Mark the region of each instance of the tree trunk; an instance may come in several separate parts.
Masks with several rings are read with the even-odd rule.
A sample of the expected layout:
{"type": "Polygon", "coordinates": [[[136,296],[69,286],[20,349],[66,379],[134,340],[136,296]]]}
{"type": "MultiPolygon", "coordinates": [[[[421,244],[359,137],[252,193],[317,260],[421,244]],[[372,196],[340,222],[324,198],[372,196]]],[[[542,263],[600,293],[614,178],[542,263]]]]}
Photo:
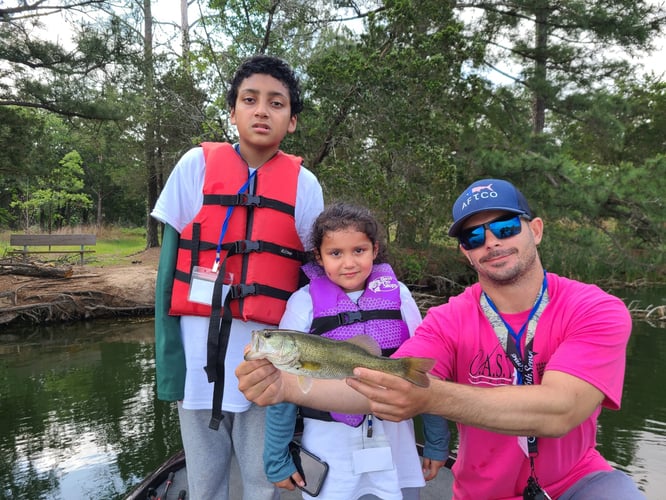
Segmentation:
{"type": "Polygon", "coordinates": [[[151,248],[159,246],[157,221],[150,216],[150,212],[156,203],[158,195],[157,178],[155,125],[153,120],[155,115],[153,111],[155,106],[154,91],[154,67],[152,43],[153,42],[151,0],[143,0],[145,24],[144,46],[144,90],[146,98],[145,112],[144,153],[146,166],[147,196],[146,248],[151,248]]]}
{"type": "Polygon", "coordinates": [[[0,275],[10,274],[13,275],[20,275],[36,277],[53,278],[70,278],[73,274],[73,270],[71,265],[56,267],[50,265],[42,264],[37,262],[23,263],[3,261],[4,262],[0,262],[0,275]]]}
{"type": "Polygon", "coordinates": [[[102,194],[102,190],[100,189],[97,193],[98,199],[97,203],[96,226],[97,228],[101,228],[102,224],[102,201],[103,197],[102,194]]]}
{"type": "Polygon", "coordinates": [[[535,12],[535,55],[533,85],[533,132],[536,134],[541,134],[545,127],[546,92],[547,78],[547,50],[548,46],[547,9],[543,4],[538,3],[535,12]]]}
{"type": "Polygon", "coordinates": [[[180,4],[181,16],[181,26],[182,48],[182,58],[184,62],[185,67],[189,69],[190,55],[189,23],[188,18],[188,0],[181,0],[180,4]]]}

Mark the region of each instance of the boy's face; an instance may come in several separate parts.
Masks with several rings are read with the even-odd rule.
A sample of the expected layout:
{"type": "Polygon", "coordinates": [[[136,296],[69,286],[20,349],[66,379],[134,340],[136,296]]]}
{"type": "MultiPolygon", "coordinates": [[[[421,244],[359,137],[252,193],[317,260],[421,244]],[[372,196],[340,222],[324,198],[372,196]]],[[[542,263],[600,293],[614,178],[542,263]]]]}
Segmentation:
{"type": "Polygon", "coordinates": [[[297,123],[297,116],[291,116],[291,111],[289,90],[282,82],[267,74],[254,74],[241,82],[238,91],[238,95],[235,105],[231,110],[231,123],[237,127],[241,145],[241,151],[251,149],[257,151],[262,151],[268,149],[277,149],[287,133],[294,133],[297,123]]]}

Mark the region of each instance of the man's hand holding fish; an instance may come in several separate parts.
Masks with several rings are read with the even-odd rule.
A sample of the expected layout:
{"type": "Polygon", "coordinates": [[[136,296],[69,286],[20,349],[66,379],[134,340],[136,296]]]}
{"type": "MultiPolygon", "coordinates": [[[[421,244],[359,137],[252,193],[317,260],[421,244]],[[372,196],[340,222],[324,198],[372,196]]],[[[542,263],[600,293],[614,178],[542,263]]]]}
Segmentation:
{"type": "Polygon", "coordinates": [[[424,413],[432,413],[427,407],[432,400],[431,392],[438,386],[436,379],[428,388],[417,387],[402,378],[375,370],[359,367],[354,370],[354,377],[346,378],[346,384],[367,398],[370,412],[380,418],[390,421],[402,421],[424,413]]]}
{"type": "Polygon", "coordinates": [[[236,368],[235,372],[239,382],[238,386],[248,400],[252,401],[261,406],[266,406],[279,403],[287,400],[284,395],[284,388],[282,382],[282,372],[276,368],[267,359],[259,359],[250,361],[244,361],[236,368]]]}

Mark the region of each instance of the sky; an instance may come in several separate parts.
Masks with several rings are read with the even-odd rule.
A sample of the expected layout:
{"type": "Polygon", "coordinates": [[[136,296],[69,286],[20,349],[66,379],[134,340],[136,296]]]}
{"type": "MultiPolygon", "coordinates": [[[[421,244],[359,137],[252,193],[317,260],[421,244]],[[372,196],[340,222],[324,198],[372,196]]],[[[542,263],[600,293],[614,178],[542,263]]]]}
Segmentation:
{"type": "MultiPolygon", "coordinates": [[[[643,72],[648,72],[653,71],[658,75],[666,78],[666,33],[659,38],[655,44],[657,48],[651,55],[644,55],[633,61],[643,65],[643,72]]],[[[158,20],[180,24],[180,0],[152,0],[153,16],[158,20]]],[[[61,22],[58,15],[46,17],[47,31],[51,36],[51,38],[58,38],[62,41],[67,40],[66,24],[61,22]]],[[[200,15],[196,1],[188,0],[189,6],[189,20],[190,24],[200,15]]],[[[499,74],[491,75],[487,76],[498,83],[509,83],[508,79],[504,78],[499,74]]],[[[656,5],[663,4],[665,0],[650,0],[648,2],[656,5]]]]}

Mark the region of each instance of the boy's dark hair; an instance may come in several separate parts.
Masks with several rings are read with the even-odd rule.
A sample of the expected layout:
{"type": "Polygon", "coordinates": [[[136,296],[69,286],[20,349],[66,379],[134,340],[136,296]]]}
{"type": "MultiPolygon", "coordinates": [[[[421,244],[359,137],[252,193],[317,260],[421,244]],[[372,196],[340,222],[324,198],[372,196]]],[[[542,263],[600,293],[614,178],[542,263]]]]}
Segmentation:
{"type": "Polygon", "coordinates": [[[326,207],[320,214],[315,221],[312,228],[310,236],[314,254],[318,253],[326,233],[331,232],[348,229],[353,229],[367,235],[373,246],[377,244],[378,248],[378,252],[373,262],[376,264],[386,262],[386,248],[382,236],[380,225],[370,210],[365,207],[342,202],[337,202],[326,207]]]}
{"type": "Polygon", "coordinates": [[[291,67],[283,60],[273,56],[261,54],[257,55],[245,60],[239,67],[230,83],[230,87],[226,97],[229,108],[234,108],[236,104],[236,100],[238,96],[238,89],[241,83],[247,78],[255,74],[264,74],[269,75],[282,82],[289,90],[291,116],[299,115],[303,108],[303,103],[299,81],[291,67]]]}

